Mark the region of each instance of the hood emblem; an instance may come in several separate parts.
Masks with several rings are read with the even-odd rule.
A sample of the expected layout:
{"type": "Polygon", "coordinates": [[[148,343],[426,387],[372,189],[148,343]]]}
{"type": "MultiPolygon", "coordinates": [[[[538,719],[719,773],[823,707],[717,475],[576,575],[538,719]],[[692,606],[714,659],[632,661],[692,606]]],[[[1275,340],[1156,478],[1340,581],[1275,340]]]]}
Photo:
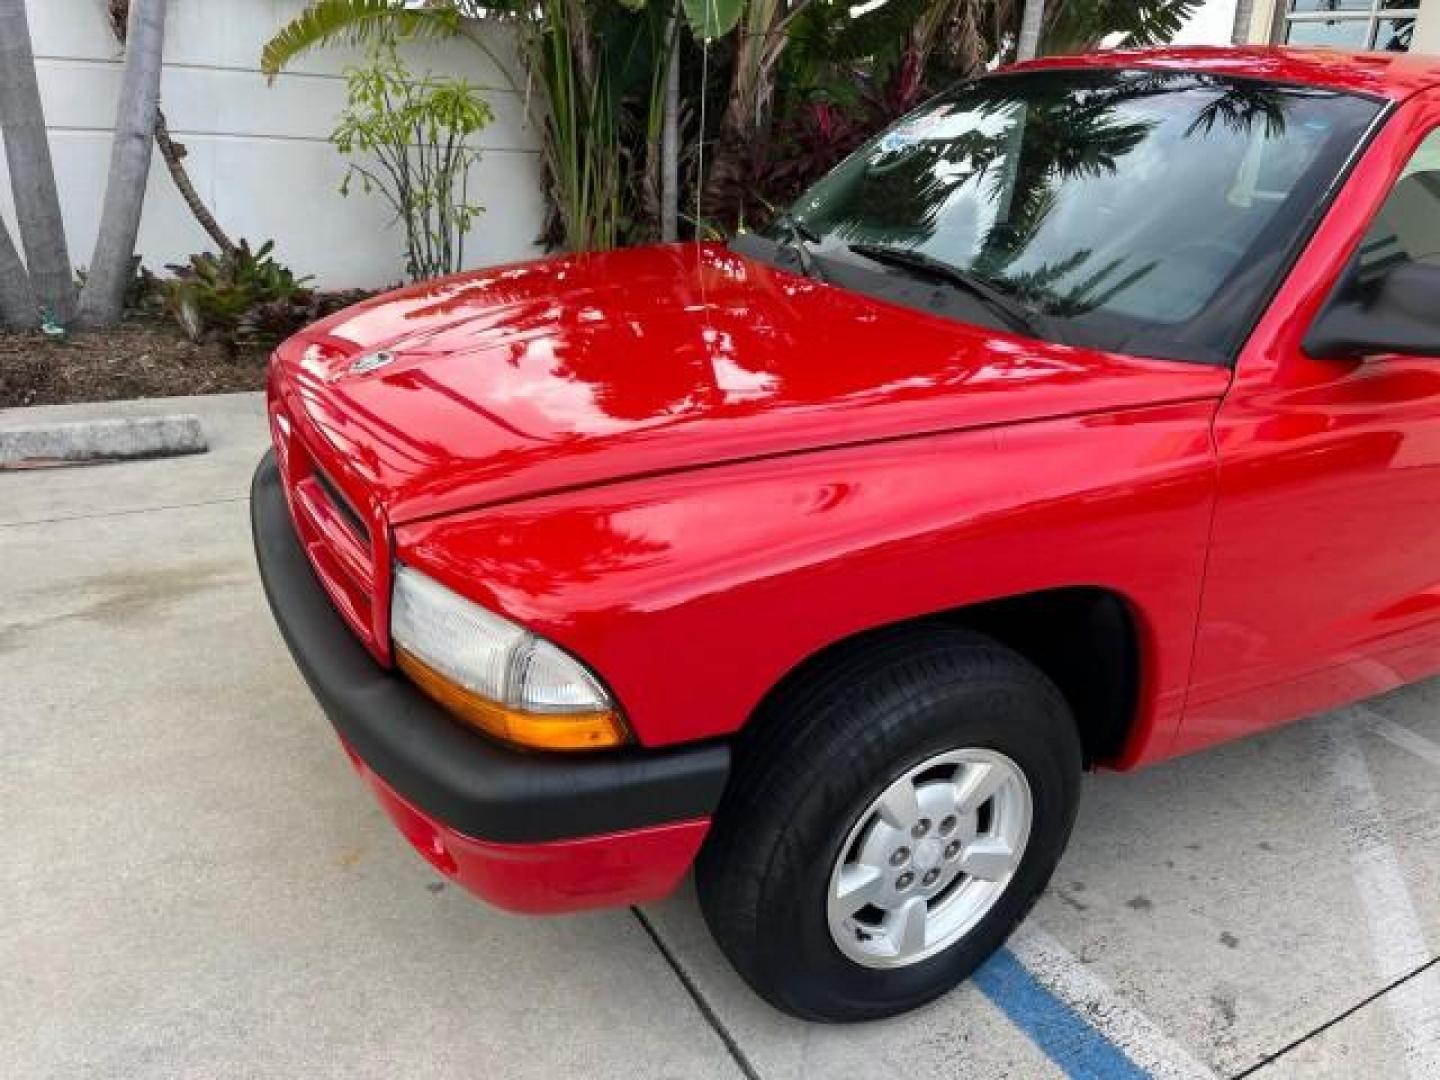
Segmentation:
{"type": "Polygon", "coordinates": [[[347,372],[352,375],[362,375],[379,369],[389,365],[396,360],[395,354],[389,351],[380,351],[360,356],[351,363],[347,372]]]}

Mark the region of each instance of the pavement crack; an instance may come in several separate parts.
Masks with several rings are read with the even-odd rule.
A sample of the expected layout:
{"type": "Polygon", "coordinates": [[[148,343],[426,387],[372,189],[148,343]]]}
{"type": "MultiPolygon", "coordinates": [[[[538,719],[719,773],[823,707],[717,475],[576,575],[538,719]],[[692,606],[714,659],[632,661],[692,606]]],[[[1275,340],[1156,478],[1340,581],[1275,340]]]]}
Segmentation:
{"type": "Polygon", "coordinates": [[[1297,1038],[1278,1050],[1266,1056],[1250,1067],[1232,1076],[1230,1080],[1243,1080],[1268,1067],[1309,1041],[1335,1027],[1400,987],[1440,965],[1440,955],[1427,961],[1409,972],[1398,977],[1348,1009],[1297,1038]]]}
{"type": "Polygon", "coordinates": [[[736,1065],[747,1080],[761,1080],[760,1075],[733,1035],[706,998],[693,978],[658,932],[654,925],[640,908],[632,906],[630,910],[676,976],[707,1023],[718,1036],[736,1065]]]}
{"type": "Polygon", "coordinates": [[[127,516],[225,504],[248,500],[248,494],[187,502],[67,515],[46,518],[28,519],[0,523],[0,529],[60,523],[75,521],[127,516]]]}

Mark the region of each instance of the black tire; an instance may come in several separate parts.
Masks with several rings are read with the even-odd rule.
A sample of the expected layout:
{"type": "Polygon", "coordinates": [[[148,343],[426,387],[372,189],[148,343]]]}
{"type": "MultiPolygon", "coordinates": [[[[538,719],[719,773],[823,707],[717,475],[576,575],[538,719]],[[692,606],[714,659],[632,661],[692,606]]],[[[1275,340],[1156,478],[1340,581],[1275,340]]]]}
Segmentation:
{"type": "Polygon", "coordinates": [[[801,1018],[837,1022],[881,1018],[916,1008],[955,987],[1002,945],[1042,893],[1069,839],[1078,802],[1083,756],[1076,726],[1065,699],[1045,676],[1016,653],[979,634],[942,624],[921,624],[884,633],[837,650],[787,682],[738,740],[732,777],[696,866],[701,911],[722,950],[752,989],[778,1009],[801,1018]],[[893,780],[934,755],[958,748],[998,750],[1021,768],[1034,799],[1029,842],[1006,890],[974,928],[944,951],[906,967],[879,969],[856,963],[841,952],[831,935],[825,911],[830,874],[851,827],[893,780]]]}

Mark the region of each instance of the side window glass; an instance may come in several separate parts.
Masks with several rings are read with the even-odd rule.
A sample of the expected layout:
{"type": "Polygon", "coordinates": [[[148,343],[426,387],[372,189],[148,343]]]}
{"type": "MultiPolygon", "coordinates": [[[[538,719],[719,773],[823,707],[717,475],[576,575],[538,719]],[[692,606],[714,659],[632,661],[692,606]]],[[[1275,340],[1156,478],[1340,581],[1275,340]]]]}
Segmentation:
{"type": "Polygon", "coordinates": [[[1360,252],[1362,272],[1366,277],[1386,272],[1403,263],[1423,263],[1440,267],[1440,130],[1431,133],[1411,160],[1367,235],[1360,252]]]}

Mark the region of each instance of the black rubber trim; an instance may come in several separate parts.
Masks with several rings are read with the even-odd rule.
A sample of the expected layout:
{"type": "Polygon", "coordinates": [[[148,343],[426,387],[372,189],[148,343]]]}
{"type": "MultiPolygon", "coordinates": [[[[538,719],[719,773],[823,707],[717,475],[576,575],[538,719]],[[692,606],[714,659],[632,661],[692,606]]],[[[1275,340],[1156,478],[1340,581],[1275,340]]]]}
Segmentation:
{"type": "Polygon", "coordinates": [[[666,750],[630,750],[574,756],[519,752],[508,749],[464,727],[405,679],[379,666],[332,607],[296,537],[272,451],[260,462],[251,485],[251,521],[257,561],[270,607],[297,665],[339,734],[378,776],[420,810],[466,835],[495,842],[522,843],[581,837],[710,816],[718,803],[728,775],[731,754],[727,744],[711,743],[666,750]]]}

